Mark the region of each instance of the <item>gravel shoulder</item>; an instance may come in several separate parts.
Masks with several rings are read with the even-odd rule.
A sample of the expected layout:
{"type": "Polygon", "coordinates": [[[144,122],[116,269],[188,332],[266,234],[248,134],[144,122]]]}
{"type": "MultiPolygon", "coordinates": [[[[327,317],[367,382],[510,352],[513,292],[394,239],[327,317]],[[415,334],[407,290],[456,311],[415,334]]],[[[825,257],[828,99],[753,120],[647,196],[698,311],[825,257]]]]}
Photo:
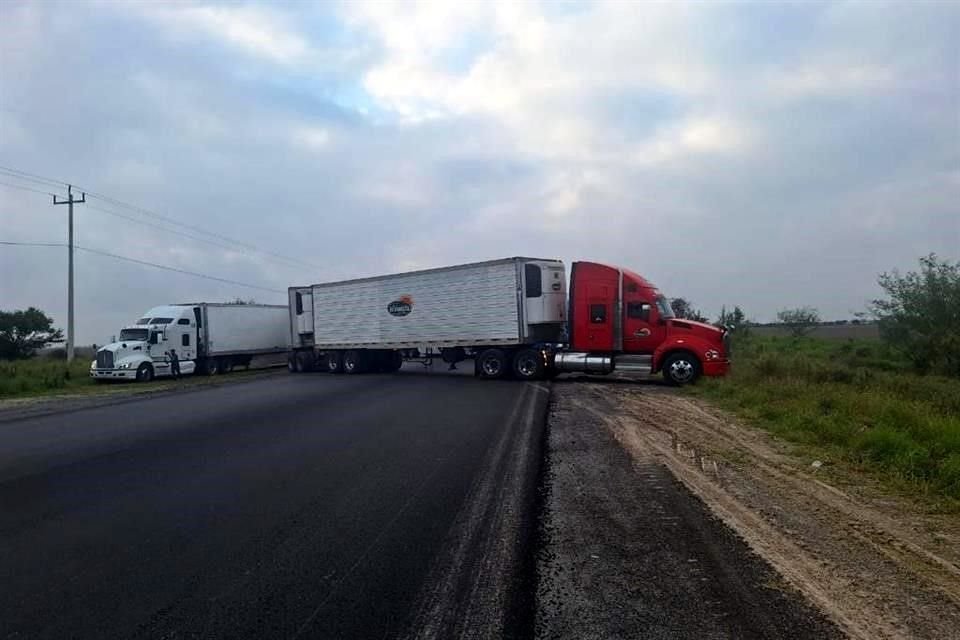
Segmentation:
{"type": "Polygon", "coordinates": [[[543,485],[543,506],[537,562],[537,638],[828,638],[841,636],[836,627],[821,614],[700,500],[664,461],[657,450],[625,446],[619,426],[621,403],[610,395],[616,385],[560,381],[553,385],[548,425],[547,469],[543,485]]]}
{"type": "Polygon", "coordinates": [[[587,382],[570,384],[569,406],[595,416],[630,456],[638,470],[653,460],[699,499],[753,551],[775,569],[781,580],[820,610],[850,638],[890,638],[936,639],[957,637],[960,626],[960,521],[955,515],[927,514],[919,504],[885,494],[877,487],[798,457],[792,449],[701,401],[653,384],[600,385],[587,382]]]}

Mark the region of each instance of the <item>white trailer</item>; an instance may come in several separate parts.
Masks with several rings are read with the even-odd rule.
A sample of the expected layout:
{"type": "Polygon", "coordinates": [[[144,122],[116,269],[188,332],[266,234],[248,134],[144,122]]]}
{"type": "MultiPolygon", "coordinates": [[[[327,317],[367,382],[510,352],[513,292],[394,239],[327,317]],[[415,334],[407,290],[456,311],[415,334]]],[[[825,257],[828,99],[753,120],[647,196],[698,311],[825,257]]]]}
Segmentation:
{"type": "Polygon", "coordinates": [[[281,305],[201,303],[162,305],[148,310],[139,321],[122,329],[119,340],[100,348],[90,368],[90,376],[96,380],[129,380],[148,381],[154,378],[171,375],[171,350],[176,350],[181,374],[202,373],[211,375],[230,371],[236,366],[249,366],[254,356],[287,352],[289,335],[288,307],[281,305]]]}
{"type": "Polygon", "coordinates": [[[289,288],[289,328],[292,350],[288,361],[291,371],[321,370],[354,373],[371,370],[389,371],[398,369],[405,360],[425,360],[437,357],[451,363],[488,353],[497,356],[504,374],[508,365],[524,361],[518,354],[543,359],[536,346],[561,341],[566,311],[566,279],[563,264],[557,260],[517,257],[506,259],[353,280],[289,288]]]}

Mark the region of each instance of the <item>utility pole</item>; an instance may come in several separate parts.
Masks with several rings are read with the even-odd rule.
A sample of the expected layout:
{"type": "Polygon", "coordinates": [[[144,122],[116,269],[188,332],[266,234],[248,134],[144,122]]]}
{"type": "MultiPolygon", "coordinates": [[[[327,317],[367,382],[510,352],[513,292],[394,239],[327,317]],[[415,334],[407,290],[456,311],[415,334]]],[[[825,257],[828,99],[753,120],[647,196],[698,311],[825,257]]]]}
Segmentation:
{"type": "Polygon", "coordinates": [[[81,199],[75,199],[72,193],[72,185],[68,185],[68,200],[58,200],[55,194],[53,204],[57,205],[68,204],[68,316],[67,339],[66,355],[68,364],[74,359],[75,338],[74,333],[74,249],[73,216],[73,205],[84,203],[86,194],[83,193],[81,199]]]}

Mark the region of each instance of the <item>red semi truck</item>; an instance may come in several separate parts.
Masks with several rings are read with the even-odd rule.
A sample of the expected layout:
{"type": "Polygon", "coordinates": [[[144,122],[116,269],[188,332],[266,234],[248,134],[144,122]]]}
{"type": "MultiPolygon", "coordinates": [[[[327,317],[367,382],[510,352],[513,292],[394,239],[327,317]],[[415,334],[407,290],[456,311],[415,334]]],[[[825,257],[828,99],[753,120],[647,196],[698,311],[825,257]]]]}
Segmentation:
{"type": "Polygon", "coordinates": [[[291,344],[289,367],[292,373],[320,369],[333,373],[398,370],[406,360],[426,361],[436,357],[452,363],[473,358],[477,375],[486,378],[514,377],[531,380],[569,372],[608,374],[614,371],[661,372],[669,383],[680,385],[692,382],[702,375],[724,375],[730,367],[728,330],[707,324],[676,318],[666,298],[649,281],[629,270],[592,262],[573,262],[568,296],[564,264],[556,260],[517,257],[378,277],[289,288],[291,344]]]}

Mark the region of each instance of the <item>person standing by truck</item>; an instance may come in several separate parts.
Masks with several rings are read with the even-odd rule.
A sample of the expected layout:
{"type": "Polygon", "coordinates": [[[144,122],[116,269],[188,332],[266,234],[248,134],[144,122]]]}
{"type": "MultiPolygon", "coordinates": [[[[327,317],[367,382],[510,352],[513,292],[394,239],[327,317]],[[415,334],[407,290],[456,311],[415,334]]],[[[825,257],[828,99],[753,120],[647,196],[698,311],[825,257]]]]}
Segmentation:
{"type": "Polygon", "coordinates": [[[181,376],[180,372],[179,359],[178,355],[173,347],[168,353],[170,364],[170,370],[171,376],[175,379],[179,379],[181,376]]]}

